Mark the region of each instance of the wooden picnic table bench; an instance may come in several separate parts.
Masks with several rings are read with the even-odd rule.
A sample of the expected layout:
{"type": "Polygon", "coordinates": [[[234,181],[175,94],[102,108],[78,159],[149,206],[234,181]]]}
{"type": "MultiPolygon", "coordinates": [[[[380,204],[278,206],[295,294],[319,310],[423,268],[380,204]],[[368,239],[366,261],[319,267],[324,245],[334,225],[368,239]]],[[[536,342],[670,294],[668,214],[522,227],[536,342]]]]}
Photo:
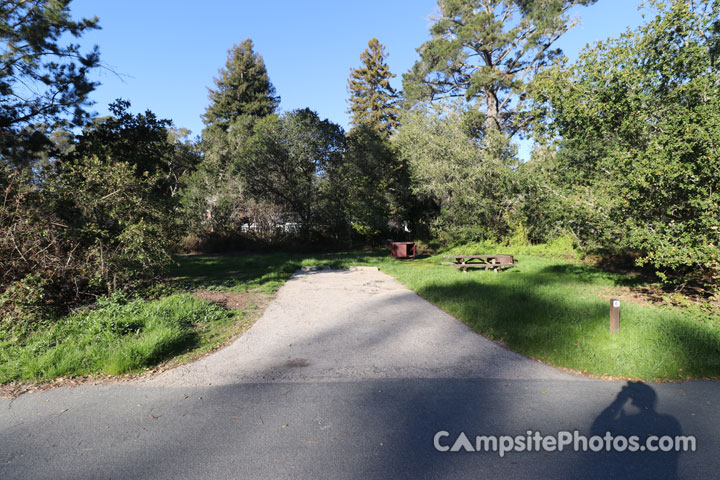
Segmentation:
{"type": "Polygon", "coordinates": [[[463,270],[466,274],[468,268],[484,268],[486,271],[492,269],[495,273],[504,268],[512,267],[516,262],[512,255],[505,254],[487,255],[445,255],[442,257],[456,260],[452,262],[440,262],[444,265],[450,265],[463,270]]]}

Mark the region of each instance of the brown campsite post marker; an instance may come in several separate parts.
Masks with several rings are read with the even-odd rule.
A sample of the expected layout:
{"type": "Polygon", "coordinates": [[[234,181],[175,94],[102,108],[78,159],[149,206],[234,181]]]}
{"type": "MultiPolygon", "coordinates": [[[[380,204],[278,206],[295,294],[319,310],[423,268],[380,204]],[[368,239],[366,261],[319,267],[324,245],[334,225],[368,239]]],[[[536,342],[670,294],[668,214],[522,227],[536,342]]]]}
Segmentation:
{"type": "Polygon", "coordinates": [[[620,300],[612,298],[610,302],[610,333],[618,333],[620,328],[620,300]]]}

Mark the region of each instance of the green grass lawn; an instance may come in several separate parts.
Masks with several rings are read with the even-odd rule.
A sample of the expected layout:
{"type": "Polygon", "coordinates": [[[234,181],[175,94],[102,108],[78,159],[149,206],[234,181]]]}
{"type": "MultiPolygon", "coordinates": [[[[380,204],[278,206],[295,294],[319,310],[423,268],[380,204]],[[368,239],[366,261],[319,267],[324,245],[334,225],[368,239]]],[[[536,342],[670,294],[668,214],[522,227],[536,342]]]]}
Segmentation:
{"type": "MultiPolygon", "coordinates": [[[[476,331],[518,352],[556,366],[598,375],[654,380],[712,377],[720,376],[720,315],[700,306],[680,307],[622,299],[620,334],[608,333],[609,296],[627,294],[630,288],[643,285],[641,279],[602,271],[562,258],[547,257],[547,250],[495,248],[494,253],[514,253],[520,263],[501,273],[471,271],[466,274],[441,264],[441,256],[412,260],[393,260],[386,252],[313,255],[291,254],[272,254],[241,256],[196,256],[178,257],[179,266],[171,270],[166,282],[156,290],[166,294],[158,300],[107,300],[96,308],[66,317],[21,338],[0,330],[0,383],[15,381],[45,381],[62,376],[135,373],[165,362],[181,363],[220,346],[250,326],[259,308],[254,296],[273,294],[300,266],[311,265],[345,268],[354,265],[375,265],[416,292],[472,327],[476,331]],[[235,312],[185,293],[199,290],[249,295],[247,308],[235,312]]],[[[477,254],[479,246],[466,247],[477,254]]]]}
{"type": "MultiPolygon", "coordinates": [[[[152,295],[162,297],[154,300],[138,299],[129,302],[122,297],[107,299],[76,314],[56,319],[45,319],[31,332],[21,332],[0,328],[0,384],[15,382],[45,382],[61,377],[139,373],[162,364],[176,365],[196,358],[227,343],[251,325],[268,299],[301,265],[320,263],[341,268],[343,255],[320,260],[299,255],[276,254],[235,257],[178,257],[179,266],[171,270],[165,282],[150,290],[152,295]],[[194,298],[188,293],[202,290],[241,294],[244,304],[240,310],[231,310],[210,302],[194,298]]],[[[347,255],[356,261],[359,256],[347,255]]]]}
{"type": "Polygon", "coordinates": [[[621,298],[621,328],[618,334],[609,334],[609,301],[612,294],[621,294],[640,284],[639,280],[560,260],[518,254],[519,263],[513,268],[501,273],[479,271],[459,272],[451,267],[438,265],[440,258],[408,262],[384,262],[380,267],[425,298],[466,323],[476,331],[518,352],[553,365],[596,375],[654,380],[712,377],[720,376],[720,315],[712,314],[699,306],[683,307],[654,305],[638,300],[621,298]]]}

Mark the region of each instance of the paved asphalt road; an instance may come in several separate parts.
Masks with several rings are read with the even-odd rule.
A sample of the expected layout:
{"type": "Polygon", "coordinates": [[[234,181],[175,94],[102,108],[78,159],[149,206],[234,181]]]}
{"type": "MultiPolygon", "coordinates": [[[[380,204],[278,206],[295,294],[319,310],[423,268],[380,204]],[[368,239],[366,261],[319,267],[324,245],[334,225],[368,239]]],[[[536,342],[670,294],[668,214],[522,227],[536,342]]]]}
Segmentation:
{"type": "Polygon", "coordinates": [[[720,391],[714,381],[665,384],[634,384],[584,379],[522,358],[486,340],[379,272],[360,270],[352,272],[308,272],[290,280],[258,323],[234,345],[197,363],[144,381],[57,389],[0,400],[0,479],[246,478],[251,479],[502,478],[717,478],[719,469],[720,391]],[[528,431],[548,435],[577,430],[579,435],[669,435],[693,435],[698,451],[674,453],[552,452],[509,452],[502,458],[494,452],[438,452],[433,445],[437,432],[449,432],[438,443],[451,446],[463,431],[473,443],[478,435],[526,436],[528,431]]]}

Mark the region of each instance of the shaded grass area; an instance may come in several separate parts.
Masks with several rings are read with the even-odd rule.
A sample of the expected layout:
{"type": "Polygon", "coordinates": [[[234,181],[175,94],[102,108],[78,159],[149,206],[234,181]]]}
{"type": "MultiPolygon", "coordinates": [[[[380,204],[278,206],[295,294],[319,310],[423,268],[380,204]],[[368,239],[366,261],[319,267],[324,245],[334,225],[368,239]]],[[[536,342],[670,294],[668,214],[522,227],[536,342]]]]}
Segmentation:
{"type": "Polygon", "coordinates": [[[231,256],[203,255],[182,256],[177,259],[178,265],[170,271],[168,285],[177,289],[203,289],[235,292],[258,291],[273,293],[296,271],[304,266],[323,266],[334,269],[344,269],[354,265],[373,265],[384,262],[387,255],[383,252],[357,252],[326,254],[301,254],[279,253],[231,256]]]}
{"type": "Polygon", "coordinates": [[[518,352],[554,365],[592,374],[653,380],[713,377],[720,376],[720,316],[698,306],[684,307],[659,306],[639,301],[623,301],[621,308],[621,330],[619,334],[609,334],[609,290],[642,286],[641,278],[608,273],[591,267],[571,264],[557,259],[518,255],[519,264],[500,274],[482,271],[458,272],[453,268],[436,265],[441,260],[437,257],[417,262],[389,263],[381,268],[427,299],[468,324],[476,331],[518,352]]]}
{"type": "Polygon", "coordinates": [[[73,315],[38,322],[34,330],[20,332],[0,326],[0,385],[12,382],[42,382],[61,377],[137,373],[157,366],[180,364],[220,347],[249,327],[261,311],[261,305],[302,265],[323,264],[335,269],[362,261],[358,254],[342,254],[321,259],[289,254],[220,257],[178,257],[178,266],[171,271],[166,281],[145,292],[153,300],[140,298],[130,302],[121,296],[100,300],[96,306],[73,315]],[[211,302],[195,298],[189,293],[197,290],[223,291],[243,294],[242,310],[231,310],[211,302]]]}

